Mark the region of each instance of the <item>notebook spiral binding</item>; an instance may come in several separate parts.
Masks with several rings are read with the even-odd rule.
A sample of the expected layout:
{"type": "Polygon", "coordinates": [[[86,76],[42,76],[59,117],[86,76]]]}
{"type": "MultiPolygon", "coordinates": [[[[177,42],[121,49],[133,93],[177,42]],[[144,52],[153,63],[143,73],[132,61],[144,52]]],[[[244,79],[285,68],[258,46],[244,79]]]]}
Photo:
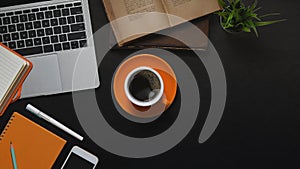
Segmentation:
{"type": "Polygon", "coordinates": [[[5,135],[5,134],[9,128],[12,124],[13,121],[15,117],[13,114],[12,116],[9,120],[4,129],[0,136],[0,144],[3,139],[4,139],[5,135]]]}

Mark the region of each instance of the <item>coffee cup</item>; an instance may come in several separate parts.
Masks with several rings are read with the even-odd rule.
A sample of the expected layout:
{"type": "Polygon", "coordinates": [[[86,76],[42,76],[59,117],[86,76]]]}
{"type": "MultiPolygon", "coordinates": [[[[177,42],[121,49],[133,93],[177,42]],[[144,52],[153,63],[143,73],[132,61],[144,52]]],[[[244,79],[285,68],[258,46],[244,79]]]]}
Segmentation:
{"type": "Polygon", "coordinates": [[[127,76],[124,85],[125,93],[130,102],[137,106],[146,107],[151,106],[158,102],[162,97],[164,92],[164,83],[160,74],[155,70],[149,67],[143,66],[135,69],[130,72],[127,76]]]}

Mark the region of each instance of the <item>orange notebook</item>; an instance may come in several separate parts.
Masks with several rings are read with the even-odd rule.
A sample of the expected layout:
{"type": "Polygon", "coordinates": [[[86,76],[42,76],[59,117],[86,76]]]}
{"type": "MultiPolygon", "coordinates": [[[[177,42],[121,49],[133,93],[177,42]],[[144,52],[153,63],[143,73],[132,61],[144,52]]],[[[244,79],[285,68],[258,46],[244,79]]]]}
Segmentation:
{"type": "Polygon", "coordinates": [[[13,167],[10,149],[10,142],[12,142],[15,152],[18,169],[50,169],[56,160],[61,151],[66,143],[65,140],[52,133],[16,112],[15,112],[10,119],[2,133],[0,137],[0,168],[7,169],[13,169],[13,167]]]}

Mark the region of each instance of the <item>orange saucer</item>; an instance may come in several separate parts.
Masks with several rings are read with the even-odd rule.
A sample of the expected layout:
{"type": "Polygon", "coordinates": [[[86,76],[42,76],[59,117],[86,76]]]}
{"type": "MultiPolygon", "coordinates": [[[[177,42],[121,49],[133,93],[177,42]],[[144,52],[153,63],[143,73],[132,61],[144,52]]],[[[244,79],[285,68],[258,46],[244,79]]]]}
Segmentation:
{"type": "Polygon", "coordinates": [[[118,68],[114,76],[113,83],[113,89],[116,100],[122,109],[131,115],[141,118],[148,118],[155,117],[161,114],[166,110],[167,110],[174,100],[176,95],[177,89],[177,83],[176,76],[173,70],[167,62],[160,58],[156,56],[149,54],[141,54],[132,57],[123,62],[118,68]],[[131,71],[140,66],[144,66],[149,67],[157,71],[161,76],[163,80],[164,84],[164,93],[162,98],[155,104],[151,106],[147,107],[141,107],[137,106],[130,102],[125,93],[124,86],[125,80],[127,76],[131,71]]]}

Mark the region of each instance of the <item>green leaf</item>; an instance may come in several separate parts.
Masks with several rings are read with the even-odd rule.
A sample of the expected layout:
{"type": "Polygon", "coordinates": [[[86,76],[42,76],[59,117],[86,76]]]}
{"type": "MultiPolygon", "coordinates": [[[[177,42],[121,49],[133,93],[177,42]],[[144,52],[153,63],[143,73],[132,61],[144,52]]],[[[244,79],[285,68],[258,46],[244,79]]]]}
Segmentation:
{"type": "Polygon", "coordinates": [[[234,5],[235,6],[239,5],[241,0],[235,0],[234,5]]]}
{"type": "Polygon", "coordinates": [[[270,14],[261,15],[260,18],[262,18],[270,16],[277,16],[281,14],[279,13],[268,13],[270,14]]]}
{"type": "Polygon", "coordinates": [[[269,21],[257,22],[256,21],[255,26],[265,26],[277,23],[281,22],[286,21],[286,19],[280,19],[282,20],[269,21]]]}
{"type": "Polygon", "coordinates": [[[234,15],[234,13],[230,13],[229,18],[228,16],[226,24],[230,23],[231,22],[234,15]]]}
{"type": "Polygon", "coordinates": [[[259,7],[255,9],[252,11],[255,12],[259,11],[262,7],[259,7]]]}
{"type": "Polygon", "coordinates": [[[258,14],[251,14],[251,17],[257,20],[257,21],[261,21],[261,19],[256,15],[258,14]]]}
{"type": "Polygon", "coordinates": [[[246,25],[243,23],[239,23],[235,26],[240,27],[238,26],[244,27],[246,25]]]}
{"type": "Polygon", "coordinates": [[[248,32],[251,32],[251,29],[247,27],[243,27],[242,30],[242,31],[250,33],[248,32]]]}
{"type": "Polygon", "coordinates": [[[255,25],[254,24],[251,28],[253,29],[257,37],[259,36],[258,33],[257,29],[255,25]]]}
{"type": "Polygon", "coordinates": [[[252,12],[253,11],[254,11],[257,6],[257,0],[255,0],[253,4],[252,4],[250,8],[252,12]]]}

